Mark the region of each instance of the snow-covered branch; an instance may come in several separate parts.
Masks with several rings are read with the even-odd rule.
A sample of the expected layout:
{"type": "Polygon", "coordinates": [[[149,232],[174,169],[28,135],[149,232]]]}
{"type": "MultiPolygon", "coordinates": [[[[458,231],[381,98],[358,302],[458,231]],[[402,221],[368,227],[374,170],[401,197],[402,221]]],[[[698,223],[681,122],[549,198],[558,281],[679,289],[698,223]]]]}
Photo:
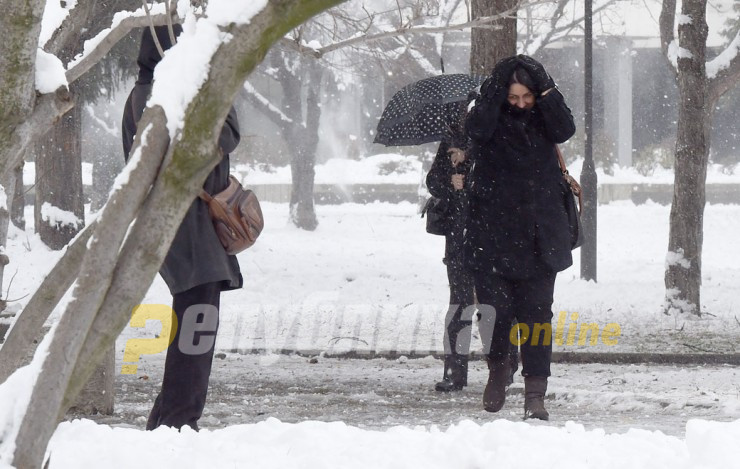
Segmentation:
{"type": "Polygon", "coordinates": [[[293,123],[292,119],[284,114],[281,110],[276,107],[263,95],[252,86],[252,84],[248,81],[244,83],[244,89],[252,103],[259,105],[263,113],[267,115],[272,121],[279,125],[286,123],[293,123]]]}
{"type": "Polygon", "coordinates": [[[74,104],[66,88],[60,88],[54,93],[44,94],[37,99],[32,114],[16,128],[11,144],[7,149],[7,158],[0,159],[0,175],[13,168],[20,162],[28,146],[48,132],[57,120],[72,108],[74,104]]]}
{"type": "Polygon", "coordinates": [[[68,64],[66,74],[67,82],[72,83],[83,75],[102,59],[110,50],[134,28],[146,27],[151,24],[158,25],[167,25],[168,14],[164,13],[154,13],[149,17],[138,9],[136,13],[124,12],[116,14],[113,19],[111,27],[101,32],[93,38],[85,42],[83,53],[68,64]]]}
{"type": "Polygon", "coordinates": [[[709,78],[708,87],[708,98],[710,103],[714,103],[726,92],[735,86],[740,82],[740,32],[738,32],[733,40],[722,53],[707,63],[706,68],[707,77],[709,78]]]}

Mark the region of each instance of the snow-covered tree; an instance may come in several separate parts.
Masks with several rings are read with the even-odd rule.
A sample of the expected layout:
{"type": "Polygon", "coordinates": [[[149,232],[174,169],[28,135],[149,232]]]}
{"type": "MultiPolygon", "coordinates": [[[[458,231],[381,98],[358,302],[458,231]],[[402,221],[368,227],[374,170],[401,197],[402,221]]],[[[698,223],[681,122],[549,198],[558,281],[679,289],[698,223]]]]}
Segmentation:
{"type": "Polygon", "coordinates": [[[707,61],[707,44],[708,28],[706,20],[707,0],[682,0],[680,14],[676,16],[677,0],[664,0],[660,17],[661,44],[664,53],[677,75],[680,99],[678,107],[678,127],[675,151],[674,191],[670,217],[670,232],[665,277],[666,290],[665,311],[701,314],[701,267],[703,236],[703,217],[706,198],[705,187],[710,145],[710,132],[713,115],[718,99],[740,81],[740,33],[736,29],[734,37],[726,48],[712,60],[707,61]],[[676,26],[678,30],[677,41],[674,33],[676,26]]]}
{"type": "MultiPolygon", "coordinates": [[[[42,342],[31,365],[15,372],[5,383],[20,387],[17,418],[1,430],[0,455],[3,463],[25,468],[42,467],[46,446],[57,424],[96,365],[102,351],[107,349],[126,325],[133,307],[140,302],[157,271],[179,224],[206,177],[219,159],[216,140],[233,100],[249,73],[259,64],[272,44],[305,20],[342,0],[210,0],[207,5],[194,10],[186,0],[178,4],[178,12],[185,22],[185,31],[175,46],[168,51],[160,65],[149,105],[142,117],[129,164],[117,181],[115,190],[96,221],[89,225],[60,261],[67,269],[54,269],[46,279],[60,291],[74,282],[72,298],[52,332],[42,342]]],[[[50,73],[35,63],[43,0],[20,2],[2,0],[5,40],[0,51],[0,105],[0,163],[3,175],[15,166],[35,129],[31,124],[40,100],[65,103],[64,96],[36,99],[33,78],[50,73]],[[12,106],[13,116],[5,106],[12,106]]],[[[37,126],[48,125],[69,107],[62,103],[38,118],[37,126]]],[[[40,87],[40,93],[53,93],[59,86],[40,87]]],[[[42,304],[53,307],[46,290],[42,304]]],[[[58,76],[48,80],[54,85],[61,83],[58,76]]]]}

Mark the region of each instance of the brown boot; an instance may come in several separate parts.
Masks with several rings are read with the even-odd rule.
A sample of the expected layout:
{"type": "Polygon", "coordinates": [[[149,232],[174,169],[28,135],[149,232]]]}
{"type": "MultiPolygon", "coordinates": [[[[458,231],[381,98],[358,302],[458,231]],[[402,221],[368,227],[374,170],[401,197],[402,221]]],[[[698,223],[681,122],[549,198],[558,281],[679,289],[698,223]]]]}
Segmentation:
{"type": "Polygon", "coordinates": [[[532,418],[542,420],[549,420],[549,414],[545,408],[544,404],[544,400],[547,388],[547,377],[537,377],[532,376],[524,378],[525,392],[525,401],[524,408],[525,412],[524,419],[532,418]]]}
{"type": "Polygon", "coordinates": [[[484,409],[489,412],[498,412],[503,406],[505,401],[506,391],[510,374],[509,356],[508,355],[501,360],[494,360],[487,358],[489,370],[489,378],[483,394],[483,401],[484,409]]]}

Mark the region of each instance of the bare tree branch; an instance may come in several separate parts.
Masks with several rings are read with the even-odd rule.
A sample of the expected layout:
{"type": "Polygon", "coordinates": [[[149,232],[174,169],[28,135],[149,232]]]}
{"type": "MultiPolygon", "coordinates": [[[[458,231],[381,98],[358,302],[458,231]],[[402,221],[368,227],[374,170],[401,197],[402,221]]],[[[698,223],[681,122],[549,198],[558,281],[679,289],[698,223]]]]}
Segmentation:
{"type": "Polygon", "coordinates": [[[0,383],[4,382],[15,370],[24,364],[26,359],[30,356],[33,348],[40,340],[43,326],[50,314],[77,277],[83,257],[87,250],[86,244],[94,230],[97,222],[93,222],[84,229],[70,244],[61,258],[44,279],[15,321],[0,351],[0,383]]]}
{"type": "MultiPolygon", "coordinates": [[[[557,22],[563,17],[564,8],[569,4],[569,0],[559,0],[556,9],[549,21],[551,26],[548,31],[541,39],[537,47],[533,50],[527,50],[526,45],[524,50],[531,55],[535,54],[543,47],[553,41],[553,39],[562,36],[566,36],[575,29],[582,25],[585,20],[585,16],[581,15],[561,26],[556,26],[557,22]]],[[[615,4],[618,0],[609,0],[595,8],[592,13],[595,14],[605,10],[609,7],[615,4]]]]}
{"type": "Polygon", "coordinates": [[[174,32],[172,17],[174,13],[174,9],[175,3],[170,4],[170,0],[165,0],[165,8],[167,16],[167,27],[170,40],[171,44],[176,44],[176,38],[174,32]]]}
{"type": "Polygon", "coordinates": [[[659,26],[661,41],[661,49],[674,73],[678,73],[675,65],[669,58],[669,48],[675,39],[674,31],[676,11],[676,0],[663,0],[663,4],[659,18],[659,26]]]}
{"type": "Polygon", "coordinates": [[[20,162],[27,148],[31,143],[46,134],[56,121],[73,107],[73,102],[66,88],[59,88],[56,92],[43,95],[37,99],[31,116],[17,127],[12,137],[10,146],[7,153],[8,157],[0,160],[0,176],[13,168],[20,162]]]}
{"type": "Polygon", "coordinates": [[[151,20],[152,16],[148,5],[147,0],[142,0],[143,7],[145,11],[147,18],[150,18],[149,26],[153,39],[155,45],[159,53],[160,57],[164,57],[164,51],[160,43],[155,30],[155,26],[151,20]]]}
{"type": "MultiPolygon", "coordinates": [[[[426,34],[444,32],[456,30],[463,30],[475,27],[484,27],[494,22],[499,19],[509,17],[514,14],[526,2],[522,1],[514,7],[503,12],[497,15],[483,17],[463,23],[435,26],[411,26],[408,23],[394,30],[386,31],[378,33],[355,37],[316,49],[304,46],[291,40],[283,39],[280,43],[289,48],[302,54],[315,58],[319,58],[328,53],[341,49],[369,42],[402,36],[416,34],[426,34]]],[[[536,2],[531,2],[531,4],[547,3],[547,0],[539,0],[536,2]]]]}

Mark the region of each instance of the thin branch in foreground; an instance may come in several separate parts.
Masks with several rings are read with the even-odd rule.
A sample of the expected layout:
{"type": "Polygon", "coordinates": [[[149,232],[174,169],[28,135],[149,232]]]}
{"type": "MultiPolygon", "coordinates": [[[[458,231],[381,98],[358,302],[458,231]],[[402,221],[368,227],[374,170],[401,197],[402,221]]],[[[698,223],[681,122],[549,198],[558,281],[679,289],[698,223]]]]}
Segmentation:
{"type": "Polygon", "coordinates": [[[143,6],[146,13],[146,17],[150,19],[149,23],[150,31],[152,35],[156,48],[159,53],[160,57],[164,57],[164,51],[162,47],[156,34],[155,27],[154,23],[151,20],[151,15],[147,0],[142,0],[143,6]]]}

